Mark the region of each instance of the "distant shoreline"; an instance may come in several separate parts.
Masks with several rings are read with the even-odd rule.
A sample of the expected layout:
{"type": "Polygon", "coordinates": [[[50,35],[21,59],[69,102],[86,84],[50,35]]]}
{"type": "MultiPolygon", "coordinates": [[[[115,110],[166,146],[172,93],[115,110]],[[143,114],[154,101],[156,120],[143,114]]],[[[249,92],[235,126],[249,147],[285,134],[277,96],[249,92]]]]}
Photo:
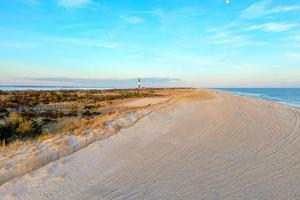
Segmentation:
{"type": "Polygon", "coordinates": [[[260,99],[280,104],[297,108],[300,108],[300,88],[213,88],[209,90],[215,91],[219,91],[228,93],[240,96],[245,96],[257,99],[260,99]]]}
{"type": "MultiPolygon", "coordinates": [[[[133,86],[131,87],[102,87],[76,86],[1,86],[0,84],[0,91],[27,91],[25,90],[31,91],[29,90],[38,91],[46,91],[65,90],[121,90],[136,89],[138,88],[133,86]]],[[[196,88],[188,87],[142,87],[142,89],[162,89],[166,88],[171,89],[194,89],[196,88]]]]}
{"type": "Polygon", "coordinates": [[[100,90],[111,89],[115,89],[111,87],[97,87],[79,86],[16,86],[11,85],[7,86],[4,86],[0,85],[0,91],[16,91],[23,90],[21,91],[28,90],[46,91],[52,90],[50,91],[57,90],[93,90],[95,89],[100,90]]]}

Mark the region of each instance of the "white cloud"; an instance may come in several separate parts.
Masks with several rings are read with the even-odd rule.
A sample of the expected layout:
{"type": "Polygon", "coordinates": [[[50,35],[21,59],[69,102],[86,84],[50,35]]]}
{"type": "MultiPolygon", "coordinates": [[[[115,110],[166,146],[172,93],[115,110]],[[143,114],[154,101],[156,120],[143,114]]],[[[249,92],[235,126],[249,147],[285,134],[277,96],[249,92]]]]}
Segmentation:
{"type": "Polygon", "coordinates": [[[207,43],[215,45],[226,45],[224,44],[231,45],[239,46],[248,45],[260,45],[264,43],[262,42],[252,41],[250,38],[244,35],[238,34],[231,32],[223,31],[225,32],[219,32],[214,34],[214,35],[204,38],[204,42],[207,43]]]}
{"type": "Polygon", "coordinates": [[[193,7],[187,6],[189,7],[182,7],[175,9],[166,9],[158,8],[150,10],[143,10],[130,12],[133,14],[144,15],[150,15],[153,17],[157,18],[162,24],[167,26],[173,23],[177,24],[178,20],[182,20],[190,18],[198,18],[201,16],[216,14],[211,12],[204,8],[200,7],[193,7]]]}
{"type": "Polygon", "coordinates": [[[298,26],[295,24],[279,23],[264,23],[266,24],[254,25],[249,27],[245,30],[261,30],[267,32],[281,32],[289,30],[292,28],[298,26]]]}
{"type": "Polygon", "coordinates": [[[271,6],[270,4],[271,4],[273,0],[264,0],[257,3],[255,3],[250,6],[243,11],[242,10],[241,17],[244,18],[256,18],[272,14],[283,13],[298,10],[300,10],[300,4],[288,5],[271,6]]]}
{"type": "Polygon", "coordinates": [[[121,17],[120,15],[121,19],[131,24],[136,24],[144,22],[145,21],[141,18],[136,16],[131,16],[121,15],[121,17]]]}
{"type": "Polygon", "coordinates": [[[61,6],[68,8],[75,8],[83,6],[91,3],[91,0],[58,0],[58,4],[61,6]]]}
{"type": "MultiPolygon", "coordinates": [[[[91,79],[81,78],[59,77],[17,77],[13,81],[24,82],[26,86],[26,83],[32,83],[29,85],[46,85],[69,86],[85,86],[115,88],[120,88],[118,87],[126,88],[130,88],[135,87],[137,82],[137,78],[121,79],[91,79]]],[[[154,77],[156,78],[148,77],[141,77],[142,84],[148,87],[167,86],[185,85],[185,83],[182,79],[167,77],[154,77]]],[[[1,79],[0,82],[1,84],[1,79]]]]}
{"type": "Polygon", "coordinates": [[[217,34],[212,36],[208,38],[209,43],[214,44],[239,44],[244,43],[248,40],[245,37],[232,34],[228,32],[220,32],[222,33],[217,33],[217,34]]]}

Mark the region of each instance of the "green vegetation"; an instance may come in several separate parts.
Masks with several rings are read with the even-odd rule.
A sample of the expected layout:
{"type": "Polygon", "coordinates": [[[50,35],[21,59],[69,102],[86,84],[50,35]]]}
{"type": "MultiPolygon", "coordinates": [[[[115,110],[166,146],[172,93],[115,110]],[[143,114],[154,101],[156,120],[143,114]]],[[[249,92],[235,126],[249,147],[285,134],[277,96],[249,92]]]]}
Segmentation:
{"type": "Polygon", "coordinates": [[[27,139],[34,138],[42,134],[42,126],[36,121],[23,118],[22,116],[16,113],[10,113],[9,115],[0,126],[0,136],[1,144],[4,143],[9,143],[14,141],[18,139],[22,140],[27,139]]]}

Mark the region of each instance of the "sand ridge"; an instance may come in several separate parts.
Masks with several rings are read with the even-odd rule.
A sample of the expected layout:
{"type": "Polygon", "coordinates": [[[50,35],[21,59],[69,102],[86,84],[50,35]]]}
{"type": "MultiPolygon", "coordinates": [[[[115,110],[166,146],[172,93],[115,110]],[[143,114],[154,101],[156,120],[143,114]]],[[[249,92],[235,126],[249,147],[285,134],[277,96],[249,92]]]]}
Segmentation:
{"type": "Polygon", "coordinates": [[[220,92],[208,92],[218,97],[212,100],[205,100],[198,98],[184,98],[170,110],[166,109],[156,111],[142,119],[134,126],[125,129],[105,140],[96,142],[90,146],[70,156],[52,163],[40,169],[0,186],[0,199],[168,199],[300,199],[300,114],[299,110],[270,102],[232,95],[220,92]]]}

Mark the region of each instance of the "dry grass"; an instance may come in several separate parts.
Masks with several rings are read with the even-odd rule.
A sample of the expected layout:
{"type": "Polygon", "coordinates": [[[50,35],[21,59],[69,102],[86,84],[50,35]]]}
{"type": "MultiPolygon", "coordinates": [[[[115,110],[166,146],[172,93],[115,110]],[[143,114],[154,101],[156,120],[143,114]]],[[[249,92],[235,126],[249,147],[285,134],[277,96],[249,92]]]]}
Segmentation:
{"type": "Polygon", "coordinates": [[[216,98],[211,92],[206,90],[195,89],[193,90],[192,90],[182,95],[177,95],[177,98],[182,101],[199,101],[210,100],[216,98]]]}
{"type": "Polygon", "coordinates": [[[24,141],[22,140],[16,140],[8,144],[4,145],[3,144],[0,148],[0,152],[11,151],[17,150],[20,146],[25,146],[23,145],[31,144],[36,141],[38,141],[41,136],[36,139],[32,139],[24,141]]]}
{"type": "MultiPolygon", "coordinates": [[[[127,100],[122,101],[118,100],[114,103],[106,106],[110,111],[103,115],[90,118],[71,117],[59,119],[58,123],[52,124],[46,127],[45,133],[41,135],[37,138],[35,140],[21,141],[18,140],[6,146],[1,146],[0,151],[15,150],[24,145],[32,143],[37,143],[54,138],[60,135],[66,135],[85,136],[89,130],[105,130],[105,123],[108,121],[117,119],[123,117],[126,112],[132,112],[144,109],[148,109],[153,106],[131,107],[125,107],[119,106],[127,102],[135,99],[127,100]]],[[[209,100],[215,98],[213,94],[208,91],[204,90],[192,89],[159,89],[154,92],[165,97],[171,97],[172,101],[186,101],[209,100]]]]}

